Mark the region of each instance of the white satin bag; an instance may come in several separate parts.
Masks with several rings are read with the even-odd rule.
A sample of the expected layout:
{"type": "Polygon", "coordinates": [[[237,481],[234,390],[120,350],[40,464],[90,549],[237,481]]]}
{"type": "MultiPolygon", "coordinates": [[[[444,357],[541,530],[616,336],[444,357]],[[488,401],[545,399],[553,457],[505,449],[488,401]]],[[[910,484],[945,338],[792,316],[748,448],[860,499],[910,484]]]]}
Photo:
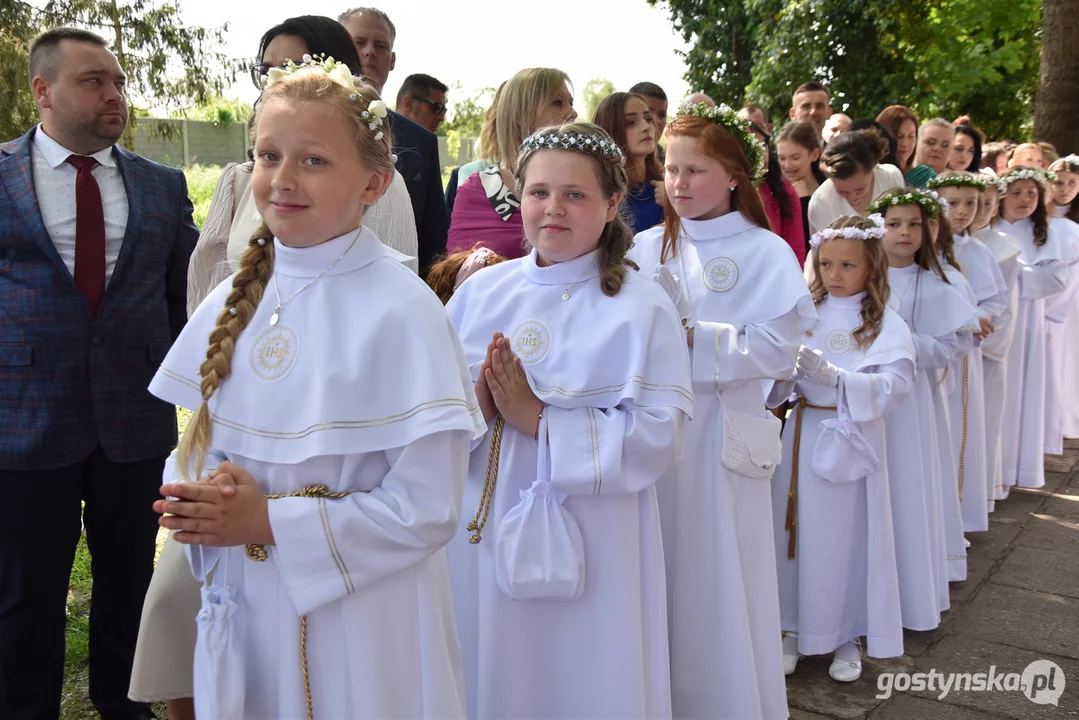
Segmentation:
{"type": "Polygon", "coordinates": [[[496,582],[504,594],[515,600],[553,599],[572,600],[579,598],[583,592],[585,580],[585,561],[583,540],[577,521],[563,506],[566,495],[555,491],[549,477],[549,453],[546,418],[542,418],[539,432],[538,467],[536,479],[530,488],[520,491],[520,502],[508,511],[499,525],[495,548],[496,582]]]}
{"type": "Polygon", "coordinates": [[[860,430],[857,423],[852,422],[846,410],[845,394],[842,390],[838,404],[838,418],[822,420],[819,425],[821,431],[814,448],[812,459],[812,467],[814,472],[823,479],[833,483],[845,483],[857,481],[877,472],[880,463],[876,451],[860,430]]]}
{"type": "Polygon", "coordinates": [[[721,461],[725,468],[747,477],[759,479],[770,479],[782,457],[782,448],[780,436],[782,426],[780,420],[770,413],[762,417],[724,407],[723,412],[723,443],[721,461]]]}
{"type": "MultiPolygon", "coordinates": [[[[229,549],[222,549],[225,558],[219,562],[212,584],[207,581],[208,573],[202,578],[202,605],[196,619],[197,632],[194,661],[194,697],[195,713],[199,720],[232,720],[244,717],[245,689],[245,669],[240,618],[237,614],[238,606],[236,600],[237,588],[229,585],[228,564],[229,549]]],[[[203,553],[200,545],[197,552],[203,553]]]]}

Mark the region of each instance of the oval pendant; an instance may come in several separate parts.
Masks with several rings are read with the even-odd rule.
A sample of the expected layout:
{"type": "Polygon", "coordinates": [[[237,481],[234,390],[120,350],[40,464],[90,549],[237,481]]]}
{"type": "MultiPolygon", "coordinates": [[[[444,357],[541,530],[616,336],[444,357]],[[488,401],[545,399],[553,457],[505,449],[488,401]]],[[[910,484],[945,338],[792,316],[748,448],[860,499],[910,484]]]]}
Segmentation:
{"type": "Polygon", "coordinates": [[[275,311],[271,317],[270,320],[270,326],[274,326],[278,323],[279,319],[279,313],[275,311]]]}
{"type": "Polygon", "coordinates": [[[567,301],[570,297],[570,293],[567,289],[562,295],[561,297],[563,301],[567,301]]]}

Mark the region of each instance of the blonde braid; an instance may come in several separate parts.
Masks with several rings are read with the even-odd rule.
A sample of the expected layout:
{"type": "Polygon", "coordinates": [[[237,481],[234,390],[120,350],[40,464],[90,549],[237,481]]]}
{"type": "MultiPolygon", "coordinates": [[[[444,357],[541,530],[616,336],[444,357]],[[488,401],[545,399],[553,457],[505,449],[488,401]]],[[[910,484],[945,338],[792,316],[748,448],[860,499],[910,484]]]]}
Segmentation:
{"type": "Polygon", "coordinates": [[[240,266],[217,322],[210,334],[206,358],[200,367],[202,401],[191,419],[177,448],[177,464],[180,476],[186,481],[196,481],[201,477],[207,450],[210,444],[212,425],[207,403],[221,384],[231,374],[231,362],[237,340],[254,315],[273,272],[274,262],[273,237],[264,223],[253,236],[241,259],[240,266]],[[192,455],[196,460],[193,478],[190,472],[192,455]]]}

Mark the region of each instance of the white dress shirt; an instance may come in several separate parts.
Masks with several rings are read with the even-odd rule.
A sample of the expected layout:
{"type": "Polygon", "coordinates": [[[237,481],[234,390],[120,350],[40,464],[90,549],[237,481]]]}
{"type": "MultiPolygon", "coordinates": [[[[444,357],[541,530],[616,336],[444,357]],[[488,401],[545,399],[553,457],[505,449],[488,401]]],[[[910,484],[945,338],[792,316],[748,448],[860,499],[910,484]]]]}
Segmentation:
{"type": "MultiPolygon", "coordinates": [[[[34,135],[31,152],[36,195],[45,226],[60,256],[73,278],[75,270],[76,232],[76,179],[78,170],[66,160],[73,153],[48,136],[40,124],[34,135]]],[[[109,147],[91,155],[99,163],[91,171],[99,186],[103,204],[106,241],[106,285],[111,278],[122,245],[129,213],[128,199],[122,176],[113,155],[113,148],[109,147]]]]}

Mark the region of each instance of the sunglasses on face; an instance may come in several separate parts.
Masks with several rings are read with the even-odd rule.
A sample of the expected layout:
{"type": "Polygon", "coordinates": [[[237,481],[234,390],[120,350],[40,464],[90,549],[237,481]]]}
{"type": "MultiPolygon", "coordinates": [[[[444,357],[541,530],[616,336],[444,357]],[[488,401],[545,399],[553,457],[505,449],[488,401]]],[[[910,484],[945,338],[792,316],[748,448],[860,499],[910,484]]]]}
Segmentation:
{"type": "Polygon", "coordinates": [[[433,101],[427,98],[411,95],[410,97],[415,100],[431,105],[434,114],[439,115],[445,112],[447,108],[446,104],[433,101]]]}

